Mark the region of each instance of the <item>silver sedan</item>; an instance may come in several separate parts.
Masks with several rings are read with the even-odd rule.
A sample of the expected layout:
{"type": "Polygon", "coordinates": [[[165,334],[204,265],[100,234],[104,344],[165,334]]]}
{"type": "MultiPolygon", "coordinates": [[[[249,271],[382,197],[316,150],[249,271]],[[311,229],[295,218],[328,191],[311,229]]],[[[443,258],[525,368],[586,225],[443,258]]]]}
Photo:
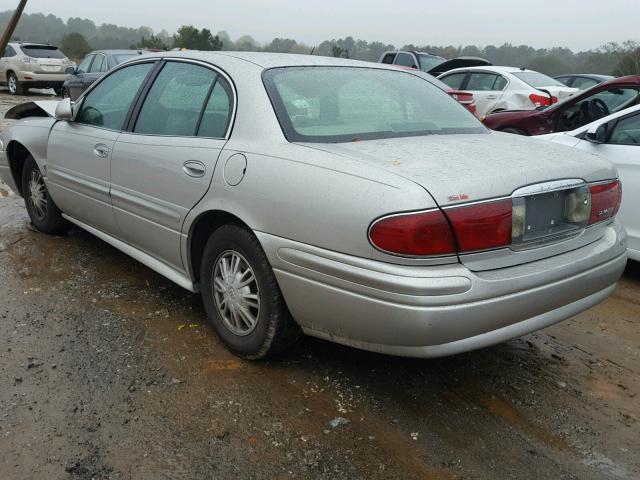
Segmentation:
{"type": "Polygon", "coordinates": [[[626,263],[625,233],[616,217],[622,191],[615,168],[602,158],[560,146],[489,131],[429,79],[384,65],[309,56],[248,53],[208,53],[190,51],[149,55],[120,65],[92,86],[77,102],[34,102],[14,108],[7,116],[21,121],[1,135],[0,174],[24,199],[33,224],[43,233],[60,234],[74,223],[192,292],[201,292],[211,324],[233,353],[255,360],[286,349],[303,333],[364,349],[405,356],[430,357],[454,354],[494,344],[553,324],[597,304],[612,293],[626,263]]]}

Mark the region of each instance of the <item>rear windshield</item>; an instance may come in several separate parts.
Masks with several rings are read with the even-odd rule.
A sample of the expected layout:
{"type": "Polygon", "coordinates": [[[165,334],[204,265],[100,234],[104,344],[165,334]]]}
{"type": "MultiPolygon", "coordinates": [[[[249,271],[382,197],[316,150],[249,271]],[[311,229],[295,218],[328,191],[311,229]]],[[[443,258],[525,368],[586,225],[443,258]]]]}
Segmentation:
{"type": "Polygon", "coordinates": [[[267,70],[263,76],[265,85],[282,128],[289,141],[302,142],[336,143],[362,140],[438,134],[483,133],[487,131],[472,114],[444,92],[429,82],[409,72],[353,67],[287,67],[267,70]]]}
{"type": "Polygon", "coordinates": [[[554,86],[566,87],[566,85],[552,78],[540,73],[536,72],[516,72],[512,74],[529,85],[535,88],[554,86]]]}
{"type": "Polygon", "coordinates": [[[21,46],[21,48],[27,56],[34,58],[45,58],[64,59],[65,55],[56,47],[50,46],[21,46]]]}
{"type": "Polygon", "coordinates": [[[135,57],[139,55],[140,54],[134,53],[130,53],[132,54],[117,54],[113,55],[114,58],[116,62],[116,64],[120,64],[135,57]]]}

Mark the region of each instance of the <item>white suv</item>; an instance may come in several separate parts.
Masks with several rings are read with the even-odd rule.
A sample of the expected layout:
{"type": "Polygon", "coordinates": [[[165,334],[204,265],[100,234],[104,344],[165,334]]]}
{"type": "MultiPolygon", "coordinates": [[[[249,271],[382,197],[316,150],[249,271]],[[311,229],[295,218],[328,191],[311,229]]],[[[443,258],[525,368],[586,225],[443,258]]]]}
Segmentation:
{"type": "Polygon", "coordinates": [[[30,88],[53,88],[57,94],[61,93],[62,85],[66,78],[66,69],[73,64],[57,47],[46,44],[11,42],[6,48],[0,61],[0,85],[6,85],[12,95],[23,94],[30,88]]]}

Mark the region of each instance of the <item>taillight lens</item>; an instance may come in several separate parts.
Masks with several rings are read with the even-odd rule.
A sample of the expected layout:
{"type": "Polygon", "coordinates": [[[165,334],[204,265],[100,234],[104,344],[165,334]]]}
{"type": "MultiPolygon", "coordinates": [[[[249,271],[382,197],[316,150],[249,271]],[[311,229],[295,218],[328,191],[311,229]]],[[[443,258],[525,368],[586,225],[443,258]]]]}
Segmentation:
{"type": "Polygon", "coordinates": [[[531,94],[529,97],[531,101],[536,107],[549,106],[555,103],[558,101],[557,97],[552,97],[550,98],[547,96],[535,94],[531,94]]]}
{"type": "Polygon", "coordinates": [[[502,200],[452,208],[446,210],[446,214],[452,226],[458,247],[460,253],[509,246],[512,242],[512,199],[502,200]]]}
{"type": "Polygon", "coordinates": [[[441,210],[431,210],[423,212],[390,216],[378,220],[370,227],[369,236],[372,244],[380,250],[390,253],[411,256],[422,256],[456,254],[456,249],[454,239],[449,225],[441,210]]]}
{"type": "Polygon", "coordinates": [[[608,220],[616,215],[620,207],[622,196],[622,187],[620,181],[617,180],[612,182],[594,185],[590,185],[591,199],[591,214],[589,220],[589,225],[608,220]]]}

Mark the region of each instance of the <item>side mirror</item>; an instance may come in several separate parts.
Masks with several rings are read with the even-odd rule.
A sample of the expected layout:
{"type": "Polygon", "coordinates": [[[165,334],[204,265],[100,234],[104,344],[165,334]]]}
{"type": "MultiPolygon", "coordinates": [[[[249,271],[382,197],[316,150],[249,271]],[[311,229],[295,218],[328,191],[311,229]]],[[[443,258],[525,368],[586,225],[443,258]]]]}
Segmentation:
{"type": "Polygon", "coordinates": [[[592,143],[598,144],[602,144],[606,142],[607,137],[608,127],[606,123],[598,126],[594,126],[589,129],[586,133],[584,139],[592,143]]]}
{"type": "Polygon", "coordinates": [[[69,98],[65,98],[59,102],[56,108],[55,113],[55,118],[59,120],[63,120],[65,121],[72,120],[74,111],[72,103],[69,98]]]}
{"type": "Polygon", "coordinates": [[[75,66],[70,66],[66,68],[65,73],[68,75],[75,75],[77,71],[75,66]]]}

